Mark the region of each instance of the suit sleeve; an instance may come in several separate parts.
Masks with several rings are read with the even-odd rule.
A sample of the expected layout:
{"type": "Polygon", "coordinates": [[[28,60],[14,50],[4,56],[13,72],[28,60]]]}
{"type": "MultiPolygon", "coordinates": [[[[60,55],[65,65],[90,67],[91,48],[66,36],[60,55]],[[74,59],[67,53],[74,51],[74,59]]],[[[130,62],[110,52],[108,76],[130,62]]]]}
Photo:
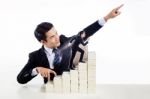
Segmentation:
{"type": "MultiPolygon", "coordinates": [[[[95,34],[99,29],[103,27],[103,26],[99,24],[99,20],[96,21],[90,25],[85,28],[77,34],[76,36],[80,34],[79,33],[84,32],[85,32],[86,35],[85,36],[83,39],[85,40],[83,41],[87,40],[87,38],[95,34]]],[[[69,39],[75,36],[76,35],[71,36],[72,37],[67,37],[64,35],[60,35],[60,40],[61,44],[62,44],[69,39]]]]}
{"type": "Polygon", "coordinates": [[[97,21],[93,23],[82,30],[81,32],[85,32],[86,35],[84,39],[85,40],[89,37],[96,33],[102,26],[103,25],[100,25],[98,21],[97,21]]]}
{"type": "Polygon", "coordinates": [[[34,67],[35,69],[36,64],[35,63],[35,57],[34,59],[33,54],[29,54],[29,59],[26,65],[25,66],[18,75],[17,78],[18,83],[23,84],[27,83],[29,81],[37,75],[33,76],[31,74],[34,67]]]}

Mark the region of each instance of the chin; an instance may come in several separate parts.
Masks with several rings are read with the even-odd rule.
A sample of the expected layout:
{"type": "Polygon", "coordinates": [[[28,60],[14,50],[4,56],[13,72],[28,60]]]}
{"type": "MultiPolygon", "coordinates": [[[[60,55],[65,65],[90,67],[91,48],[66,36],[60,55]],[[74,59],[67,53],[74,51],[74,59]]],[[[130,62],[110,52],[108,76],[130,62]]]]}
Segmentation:
{"type": "Polygon", "coordinates": [[[60,46],[60,42],[55,46],[59,47],[60,46]]]}

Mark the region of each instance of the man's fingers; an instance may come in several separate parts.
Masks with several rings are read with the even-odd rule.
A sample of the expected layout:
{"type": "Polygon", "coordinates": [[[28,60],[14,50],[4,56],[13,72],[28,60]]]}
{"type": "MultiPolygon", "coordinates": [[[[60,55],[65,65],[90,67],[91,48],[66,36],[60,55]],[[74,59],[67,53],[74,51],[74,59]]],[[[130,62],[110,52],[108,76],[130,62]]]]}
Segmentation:
{"type": "Polygon", "coordinates": [[[51,73],[52,73],[56,76],[57,75],[55,71],[51,71],[51,73]]]}
{"type": "Polygon", "coordinates": [[[42,77],[46,77],[47,78],[49,73],[45,72],[42,72],[40,73],[42,77]]]}
{"type": "Polygon", "coordinates": [[[118,12],[117,15],[120,15],[121,13],[122,12],[118,12]]]}
{"type": "Polygon", "coordinates": [[[125,4],[123,4],[114,9],[115,14],[118,15],[122,13],[118,11],[118,10],[125,4]]]}
{"type": "Polygon", "coordinates": [[[43,73],[40,74],[42,75],[40,76],[45,77],[45,74],[43,73]]]}
{"type": "Polygon", "coordinates": [[[50,82],[50,73],[48,73],[47,77],[50,82]]]}
{"type": "Polygon", "coordinates": [[[121,14],[121,12],[117,11],[115,11],[116,16],[117,15],[121,14]]]}
{"type": "Polygon", "coordinates": [[[48,74],[50,73],[45,73],[45,77],[48,77],[48,74]]]}
{"type": "Polygon", "coordinates": [[[115,9],[118,10],[125,4],[122,4],[115,9]]]}
{"type": "Polygon", "coordinates": [[[50,73],[54,74],[55,77],[57,75],[56,72],[50,69],[44,68],[37,68],[39,73],[40,73],[42,77],[50,78],[51,74],[50,76],[50,73]]]}

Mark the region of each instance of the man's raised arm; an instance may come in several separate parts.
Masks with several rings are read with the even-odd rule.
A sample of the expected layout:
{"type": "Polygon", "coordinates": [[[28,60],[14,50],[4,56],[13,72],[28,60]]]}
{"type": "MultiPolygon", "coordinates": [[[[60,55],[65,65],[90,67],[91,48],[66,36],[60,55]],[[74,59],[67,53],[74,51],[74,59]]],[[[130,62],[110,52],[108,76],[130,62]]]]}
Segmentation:
{"type": "Polygon", "coordinates": [[[108,20],[116,17],[122,13],[118,10],[123,6],[123,4],[111,10],[107,15],[93,23],[81,31],[82,32],[86,33],[85,34],[85,37],[81,37],[85,40],[89,37],[93,35],[95,33],[102,27],[103,27],[103,26],[108,20]]]}

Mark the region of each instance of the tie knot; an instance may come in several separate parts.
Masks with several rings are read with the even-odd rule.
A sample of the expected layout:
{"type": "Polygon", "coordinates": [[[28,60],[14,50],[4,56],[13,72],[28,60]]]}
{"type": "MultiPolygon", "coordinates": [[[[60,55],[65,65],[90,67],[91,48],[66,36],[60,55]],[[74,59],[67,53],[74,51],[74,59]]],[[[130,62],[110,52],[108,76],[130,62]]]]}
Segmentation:
{"type": "Polygon", "coordinates": [[[52,52],[56,53],[58,49],[54,48],[52,52]]]}

